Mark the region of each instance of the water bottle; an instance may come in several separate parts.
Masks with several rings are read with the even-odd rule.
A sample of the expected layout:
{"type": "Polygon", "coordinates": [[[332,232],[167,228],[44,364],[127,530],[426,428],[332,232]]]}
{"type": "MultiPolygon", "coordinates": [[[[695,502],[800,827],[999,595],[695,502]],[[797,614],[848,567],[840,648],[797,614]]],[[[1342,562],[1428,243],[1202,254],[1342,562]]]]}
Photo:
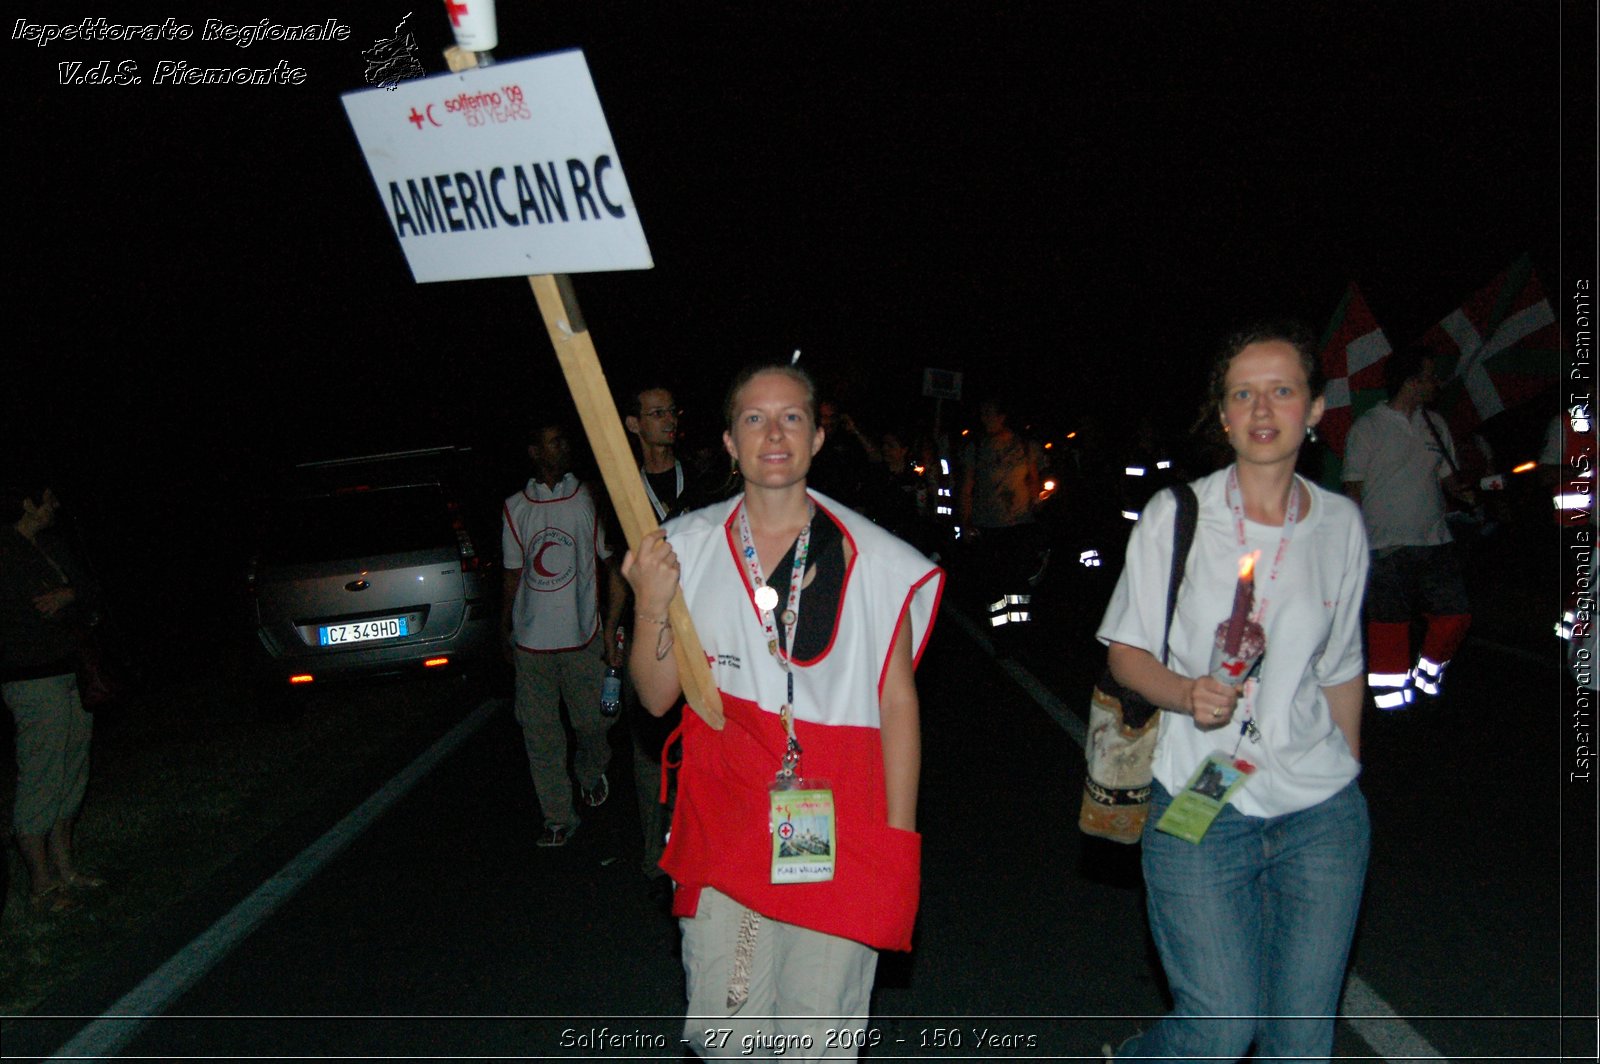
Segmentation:
{"type": "MultiPolygon", "coordinates": [[[[622,675],[620,666],[608,665],[605,672],[600,700],[600,713],[606,717],[614,717],[620,712],[622,697],[622,675]]],[[[626,633],[620,624],[615,631],[615,644],[620,653],[624,643],[626,633]]]]}

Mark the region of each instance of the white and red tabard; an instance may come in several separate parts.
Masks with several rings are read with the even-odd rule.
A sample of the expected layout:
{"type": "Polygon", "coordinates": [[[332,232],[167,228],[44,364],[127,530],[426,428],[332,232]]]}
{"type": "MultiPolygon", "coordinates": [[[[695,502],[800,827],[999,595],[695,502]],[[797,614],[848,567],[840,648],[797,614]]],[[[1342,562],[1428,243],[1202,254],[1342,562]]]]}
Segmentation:
{"type": "Polygon", "coordinates": [[[532,478],[522,491],[507,499],[503,508],[502,553],[506,570],[521,572],[513,610],[513,634],[518,648],[542,653],[584,647],[598,630],[597,562],[612,555],[588,487],[569,474],[552,489],[532,478]]]}
{"type": "Polygon", "coordinates": [[[661,865],[680,886],[674,908],[680,916],[695,913],[701,887],[710,886],[767,917],[887,949],[909,949],[920,887],[920,835],[888,826],[879,704],[895,634],[903,618],[909,618],[914,660],[926,649],[945,574],[913,548],[825,496],[813,492],[818,521],[831,520],[841,528],[850,556],[831,642],[815,659],[793,661],[795,729],[802,748],[802,775],[830,783],[839,830],[834,879],[815,883],[773,883],[769,787],[782,762],[788,736],[777,712],[787,699],[787,676],[768,650],[767,638],[739,548],[736,498],[675,519],[665,526],[681,567],[683,591],[704,647],[728,718],[725,729],[715,731],[690,714],[682,727],[683,755],[671,840],[661,865]]]}

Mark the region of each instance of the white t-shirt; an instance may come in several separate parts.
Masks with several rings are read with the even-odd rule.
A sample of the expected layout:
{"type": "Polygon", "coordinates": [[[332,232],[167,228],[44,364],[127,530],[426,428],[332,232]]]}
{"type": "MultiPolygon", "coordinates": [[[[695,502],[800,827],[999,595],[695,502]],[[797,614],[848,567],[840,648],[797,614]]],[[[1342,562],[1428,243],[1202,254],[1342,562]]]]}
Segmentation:
{"type": "Polygon", "coordinates": [[[1359,418],[1348,433],[1342,477],[1345,481],[1362,483],[1361,506],[1371,550],[1403,546],[1432,546],[1452,542],[1445,516],[1445,497],[1439,482],[1450,475],[1456,455],[1448,428],[1439,414],[1427,414],[1438,432],[1437,441],[1423,420],[1424,412],[1420,407],[1408,416],[1383,403],[1359,418]]]}
{"type": "Polygon", "coordinates": [[[522,572],[513,606],[513,633],[521,649],[545,652],[574,649],[588,644],[598,629],[597,561],[611,556],[590,490],[570,473],[552,489],[532,477],[522,491],[507,498],[503,511],[502,554],[505,570],[522,572]]]}
{"type": "MultiPolygon", "coordinates": [[[[1231,612],[1241,555],[1259,548],[1262,553],[1256,569],[1256,599],[1268,602],[1262,620],[1267,646],[1250,709],[1261,736],[1259,744],[1239,735],[1247,704],[1242,696],[1232,725],[1202,731],[1190,715],[1161,712],[1153,775],[1175,795],[1211,751],[1235,754],[1256,765],[1255,775],[1231,800],[1240,813],[1270,817],[1300,811],[1331,797],[1358,775],[1360,767],[1332,718],[1323,690],[1363,674],[1360,614],[1369,556],[1358,510],[1351,500],[1301,480],[1312,496],[1309,512],[1301,514],[1275,580],[1269,578],[1283,529],[1246,521],[1246,545],[1241,549],[1227,498],[1225,469],[1193,483],[1199,503],[1198,522],[1171,630],[1169,667],[1186,678],[1207,674],[1215,631],[1231,612]]],[[[1160,656],[1174,536],[1175,499],[1170,492],[1161,492],[1147,505],[1132,534],[1123,571],[1096,636],[1104,643],[1120,642],[1160,656]]]]}

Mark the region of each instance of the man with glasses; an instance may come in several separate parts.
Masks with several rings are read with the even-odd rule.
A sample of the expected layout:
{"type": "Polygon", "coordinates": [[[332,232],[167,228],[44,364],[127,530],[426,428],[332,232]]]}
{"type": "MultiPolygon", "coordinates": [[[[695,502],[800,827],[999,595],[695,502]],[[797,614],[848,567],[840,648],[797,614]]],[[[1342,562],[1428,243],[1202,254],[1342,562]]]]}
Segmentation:
{"type": "MultiPolygon", "coordinates": [[[[683,465],[676,455],[679,413],[672,391],[654,380],[625,396],[619,407],[625,414],[624,427],[638,440],[641,458],[640,472],[647,496],[659,522],[693,507],[711,501],[690,490],[683,465]]],[[[665,910],[671,906],[671,882],[659,865],[670,820],[671,803],[660,801],[663,746],[681,720],[681,708],[675,708],[659,719],[641,709],[631,683],[624,683],[625,712],[633,745],[633,766],[643,838],[642,869],[649,883],[650,896],[665,910]]]]}
{"type": "Polygon", "coordinates": [[[638,438],[641,454],[640,469],[647,495],[660,522],[677,513],[679,500],[685,496],[685,471],[675,452],[679,414],[672,392],[663,387],[652,386],[633,393],[631,402],[632,412],[626,414],[624,423],[628,431],[638,438]]]}

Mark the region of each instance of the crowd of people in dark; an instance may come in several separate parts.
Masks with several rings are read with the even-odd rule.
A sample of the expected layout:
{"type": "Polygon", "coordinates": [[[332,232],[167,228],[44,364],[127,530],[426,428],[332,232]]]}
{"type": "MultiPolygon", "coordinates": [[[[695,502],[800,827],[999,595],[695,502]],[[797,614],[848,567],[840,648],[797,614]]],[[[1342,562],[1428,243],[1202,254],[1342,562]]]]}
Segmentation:
{"type": "MultiPolygon", "coordinates": [[[[1472,619],[1446,518],[1447,498],[1478,502],[1443,421],[1426,410],[1438,384],[1428,358],[1395,356],[1387,401],[1355,424],[1340,491],[1303,474],[1326,403],[1316,352],[1303,328],[1269,323],[1230,336],[1215,360],[1196,438],[1167,438],[1147,416],[1113,440],[1093,426],[1042,439],[1017,422],[1003,396],[984,396],[967,428],[867,422],[826,394],[794,363],[753,365],[732,381],[722,407],[720,439],[695,450],[683,439],[673,382],[645,377],[616,398],[657,528],[628,550],[601,485],[581,476],[581,439],[556,415],[527,425],[528,481],[502,503],[502,645],[542,820],[535,845],[558,849],[581,837],[582,818],[611,798],[613,724],[626,728],[638,806],[642,884],[681,924],[689,1016],[716,1016],[752,1037],[815,1041],[823,1028],[865,1019],[879,951],[910,949],[918,903],[921,722],[915,672],[936,621],[946,581],[1003,655],[1036,618],[1035,593],[1051,565],[1103,566],[1117,580],[1097,633],[1115,683],[1155,708],[1139,812],[1150,925],[1173,997],[1173,1013],[1106,1054],[1139,1058],[1326,1057],[1361,896],[1370,831],[1359,785],[1363,707],[1398,713],[1441,693],[1445,669],[1472,619]],[[1071,515],[1093,508],[1126,538],[1060,558],[1071,515]],[[705,650],[716,697],[688,707],[681,608],[705,650]],[[1169,586],[1180,492],[1196,499],[1181,587],[1169,586]],[[627,674],[620,716],[600,698],[606,670],[627,674]],[[1428,618],[1421,647],[1408,645],[1412,613],[1428,618]],[[1233,637],[1255,631],[1255,657],[1233,637]]],[[[76,865],[73,828],[86,791],[92,716],[84,710],[81,636],[97,609],[94,582],[54,530],[59,503],[47,477],[9,477],[0,558],[0,681],[17,730],[19,773],[12,829],[29,878],[29,909],[41,919],[69,911],[105,881],[76,865]]]]}

